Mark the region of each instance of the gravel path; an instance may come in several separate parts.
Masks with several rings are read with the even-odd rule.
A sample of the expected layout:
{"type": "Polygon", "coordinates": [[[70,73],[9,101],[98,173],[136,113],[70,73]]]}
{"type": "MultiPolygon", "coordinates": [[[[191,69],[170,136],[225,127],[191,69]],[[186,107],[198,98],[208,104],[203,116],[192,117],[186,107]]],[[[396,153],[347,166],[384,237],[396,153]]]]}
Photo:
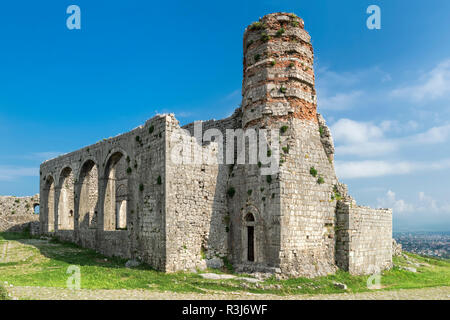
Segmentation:
{"type": "Polygon", "coordinates": [[[375,291],[360,293],[354,293],[311,295],[302,295],[280,296],[268,294],[257,294],[237,292],[233,293],[214,292],[206,294],[188,293],[160,292],[145,290],[93,290],[83,289],[74,291],[63,288],[37,287],[8,287],[6,288],[12,298],[19,299],[60,300],[233,300],[237,299],[242,300],[342,300],[428,300],[450,300],[450,287],[442,287],[419,289],[404,289],[393,291],[375,291]]]}

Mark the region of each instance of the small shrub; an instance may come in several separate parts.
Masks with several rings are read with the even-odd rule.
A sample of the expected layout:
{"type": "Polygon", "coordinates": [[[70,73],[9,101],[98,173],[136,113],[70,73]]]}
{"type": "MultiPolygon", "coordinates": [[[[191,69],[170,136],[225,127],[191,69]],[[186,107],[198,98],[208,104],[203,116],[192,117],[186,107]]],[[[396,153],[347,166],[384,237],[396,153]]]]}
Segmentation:
{"type": "Polygon", "coordinates": [[[233,198],[233,195],[234,197],[236,191],[234,187],[229,187],[227,191],[227,195],[231,198],[233,198]]]}
{"type": "Polygon", "coordinates": [[[294,62],[291,62],[289,65],[290,68],[293,68],[295,66],[294,62]]]}
{"type": "Polygon", "coordinates": [[[280,89],[280,90],[282,93],[286,93],[287,89],[287,88],[282,86],[280,89]]]}
{"type": "Polygon", "coordinates": [[[126,161],[129,163],[131,160],[129,156],[127,156],[126,161]]]}
{"type": "Polygon", "coordinates": [[[269,148],[267,151],[267,157],[271,157],[272,153],[272,152],[269,148]]]}
{"type": "Polygon", "coordinates": [[[262,164],[259,160],[258,165],[258,167],[261,168],[262,164]]]}
{"type": "Polygon", "coordinates": [[[139,189],[142,193],[144,190],[144,185],[142,184],[139,185],[139,189]]]}
{"type": "Polygon", "coordinates": [[[259,22],[255,22],[250,26],[250,30],[261,30],[265,28],[266,27],[264,23],[259,22]]]}
{"type": "Polygon", "coordinates": [[[157,180],[157,184],[160,185],[162,184],[162,180],[161,176],[158,176],[157,180]]]}
{"type": "Polygon", "coordinates": [[[261,193],[262,192],[266,189],[262,187],[263,188],[260,188],[261,193]]]}
{"type": "Polygon", "coordinates": [[[289,153],[289,146],[286,146],[282,148],[282,149],[285,154],[289,153]]]}
{"type": "Polygon", "coordinates": [[[299,27],[299,22],[297,21],[292,21],[291,24],[293,27],[299,27]]]}
{"type": "Polygon", "coordinates": [[[126,171],[128,173],[126,174],[131,174],[132,172],[132,171],[131,167],[128,167],[126,171]]]}
{"type": "Polygon", "coordinates": [[[320,175],[317,181],[318,184],[323,184],[325,182],[323,177],[321,176],[320,175]]]}
{"type": "Polygon", "coordinates": [[[141,141],[140,136],[136,136],[135,140],[137,141],[135,142],[140,142],[141,141]]]}
{"type": "Polygon", "coordinates": [[[255,62],[258,62],[260,60],[261,56],[260,54],[256,54],[254,57],[255,62]]]}
{"type": "Polygon", "coordinates": [[[248,192],[247,192],[250,197],[252,194],[252,190],[250,190],[252,189],[248,190],[248,192]]]}
{"type": "Polygon", "coordinates": [[[267,199],[264,197],[262,197],[262,201],[265,201],[267,199]]]}
{"type": "Polygon", "coordinates": [[[271,38],[268,34],[264,33],[262,33],[261,36],[260,40],[264,42],[268,42],[271,38]]]}
{"type": "Polygon", "coordinates": [[[280,128],[280,132],[283,134],[287,131],[289,127],[286,125],[285,125],[280,128]]]}
{"type": "Polygon", "coordinates": [[[152,124],[149,128],[149,133],[152,134],[154,130],[154,126],[152,124]]]}
{"type": "Polygon", "coordinates": [[[271,66],[275,66],[276,65],[276,61],[274,60],[272,61],[271,62],[271,66]]]}
{"type": "Polygon", "coordinates": [[[280,28],[276,33],[277,38],[278,37],[282,36],[285,32],[285,29],[284,28],[280,28]]]}
{"type": "Polygon", "coordinates": [[[272,176],[271,175],[267,175],[266,178],[267,183],[269,183],[269,185],[272,181],[272,176]]]}
{"type": "Polygon", "coordinates": [[[310,174],[314,177],[316,177],[318,172],[317,171],[314,167],[311,167],[310,170],[310,174]]]}
{"type": "Polygon", "coordinates": [[[325,132],[325,130],[323,126],[319,126],[319,129],[320,137],[323,137],[325,132]]]}

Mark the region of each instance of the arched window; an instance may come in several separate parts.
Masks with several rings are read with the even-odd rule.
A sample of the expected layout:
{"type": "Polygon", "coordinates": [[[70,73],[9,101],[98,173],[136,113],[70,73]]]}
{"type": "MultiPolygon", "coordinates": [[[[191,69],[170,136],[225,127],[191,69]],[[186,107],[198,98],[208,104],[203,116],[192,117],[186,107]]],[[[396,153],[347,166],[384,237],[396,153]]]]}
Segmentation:
{"type": "Polygon", "coordinates": [[[44,215],[46,224],[44,227],[47,232],[54,232],[55,228],[55,185],[53,177],[48,176],[45,181],[43,202],[44,200],[44,215]]]}
{"type": "Polygon", "coordinates": [[[106,167],[105,176],[106,181],[105,182],[106,189],[104,193],[104,230],[119,230],[127,228],[127,212],[128,190],[128,178],[130,171],[125,156],[120,152],[116,152],[109,159],[106,167]]]}
{"type": "Polygon", "coordinates": [[[34,209],[34,214],[39,214],[40,212],[40,205],[38,204],[34,204],[34,208],[33,211],[34,209]]]}
{"type": "Polygon", "coordinates": [[[73,174],[71,168],[67,167],[62,171],[61,176],[59,182],[59,192],[57,218],[58,216],[58,230],[73,230],[74,228],[73,209],[74,211],[74,179],[73,174]]]}
{"type": "Polygon", "coordinates": [[[98,172],[97,165],[92,160],[88,160],[83,165],[80,174],[79,184],[77,187],[77,193],[79,193],[78,212],[78,223],[81,229],[89,229],[87,228],[95,229],[97,226],[98,198],[98,172]]]}

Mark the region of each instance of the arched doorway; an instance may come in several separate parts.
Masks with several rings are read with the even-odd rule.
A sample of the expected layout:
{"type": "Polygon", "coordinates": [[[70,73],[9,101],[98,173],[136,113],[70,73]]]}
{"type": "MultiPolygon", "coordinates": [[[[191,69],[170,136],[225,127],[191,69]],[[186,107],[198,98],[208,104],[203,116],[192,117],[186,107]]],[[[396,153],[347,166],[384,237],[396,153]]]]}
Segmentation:
{"type": "Polygon", "coordinates": [[[128,168],[128,164],[122,152],[116,152],[109,159],[106,167],[105,176],[105,185],[106,189],[104,193],[104,230],[108,231],[127,229],[128,185],[128,176],[130,173],[128,168]]]}
{"type": "Polygon", "coordinates": [[[47,232],[54,232],[55,228],[55,185],[53,177],[49,176],[45,179],[44,194],[44,213],[46,218],[44,227],[47,232]]]}
{"type": "Polygon", "coordinates": [[[254,262],[255,260],[255,219],[253,214],[252,213],[248,213],[245,217],[245,228],[244,232],[246,232],[246,240],[247,238],[246,245],[246,255],[247,259],[246,260],[250,262],[254,262]]]}
{"type": "Polygon", "coordinates": [[[57,216],[58,218],[58,230],[74,230],[74,179],[72,169],[67,167],[62,172],[59,181],[59,192],[57,216]]]}
{"type": "Polygon", "coordinates": [[[85,229],[89,228],[93,229],[97,227],[98,215],[98,172],[97,165],[91,160],[89,160],[84,163],[80,172],[80,177],[79,181],[80,185],[79,189],[78,218],[80,228],[85,229]]]}

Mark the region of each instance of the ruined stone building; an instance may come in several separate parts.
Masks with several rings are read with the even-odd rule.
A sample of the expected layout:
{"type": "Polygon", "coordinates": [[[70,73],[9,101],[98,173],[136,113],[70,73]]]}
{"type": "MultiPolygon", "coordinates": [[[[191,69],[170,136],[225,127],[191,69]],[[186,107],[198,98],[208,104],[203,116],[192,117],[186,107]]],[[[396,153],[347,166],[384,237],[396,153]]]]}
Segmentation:
{"type": "Polygon", "coordinates": [[[392,212],[388,209],[373,209],[356,205],[336,176],[334,166],[334,147],[330,132],[322,116],[317,113],[317,97],[314,84],[313,49],[302,19],[293,14],[277,13],[265,16],[245,29],[243,42],[244,54],[242,104],[228,119],[199,122],[203,132],[209,129],[224,136],[227,129],[271,129],[280,132],[278,153],[280,157],[278,173],[262,175],[263,164],[197,163],[174,163],[172,156],[179,135],[194,150],[206,151],[217,157],[221,151],[217,142],[201,143],[194,134],[194,123],[181,127],[172,114],[156,116],[134,130],[45,162],[40,167],[41,212],[40,223],[41,232],[94,249],[106,255],[140,260],[161,271],[171,272],[221,266],[223,262],[229,262],[239,272],[269,272],[289,276],[318,276],[333,273],[339,268],[355,274],[366,274],[391,267],[392,261],[392,212]]]}

